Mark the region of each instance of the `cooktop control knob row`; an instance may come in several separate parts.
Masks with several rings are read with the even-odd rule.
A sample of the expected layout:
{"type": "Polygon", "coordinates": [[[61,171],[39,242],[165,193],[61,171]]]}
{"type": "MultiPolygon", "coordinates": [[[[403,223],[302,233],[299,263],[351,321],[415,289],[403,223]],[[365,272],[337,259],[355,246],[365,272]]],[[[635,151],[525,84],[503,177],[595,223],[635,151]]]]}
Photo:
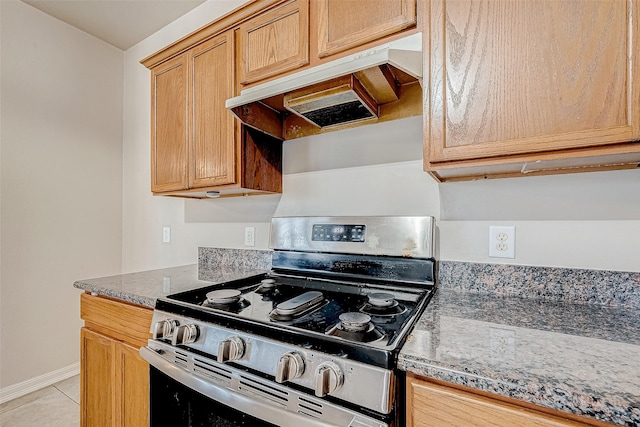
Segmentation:
{"type": "Polygon", "coordinates": [[[328,361],[322,363],[316,368],[315,375],[315,395],[319,397],[323,397],[335,391],[342,386],[344,379],[343,373],[338,365],[333,362],[328,361]]]}
{"type": "Polygon", "coordinates": [[[235,336],[224,340],[219,343],[217,357],[217,361],[221,363],[238,360],[243,357],[245,350],[245,346],[244,341],[240,338],[235,336]]]}
{"type": "Polygon", "coordinates": [[[281,383],[299,378],[303,375],[305,367],[304,361],[301,355],[296,352],[289,352],[280,357],[277,365],[275,379],[276,382],[281,383]]]}
{"type": "Polygon", "coordinates": [[[172,337],[172,343],[174,346],[179,345],[184,345],[194,343],[197,339],[199,335],[199,330],[196,324],[186,324],[178,326],[174,333],[172,337]]]}
{"type": "Polygon", "coordinates": [[[171,339],[175,330],[179,325],[178,321],[174,319],[169,319],[165,320],[158,321],[154,326],[153,339],[171,339]]]}

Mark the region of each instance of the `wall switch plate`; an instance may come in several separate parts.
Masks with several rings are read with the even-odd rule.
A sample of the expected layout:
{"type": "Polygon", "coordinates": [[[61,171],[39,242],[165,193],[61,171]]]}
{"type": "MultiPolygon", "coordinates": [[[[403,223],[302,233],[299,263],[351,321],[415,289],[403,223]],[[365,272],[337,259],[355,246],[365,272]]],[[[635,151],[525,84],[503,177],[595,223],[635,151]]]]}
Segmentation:
{"type": "Polygon", "coordinates": [[[165,276],[163,278],[163,292],[167,294],[169,294],[171,291],[171,277],[165,276]]]}
{"type": "Polygon", "coordinates": [[[254,247],[255,245],[255,227],[245,227],[244,241],[244,245],[247,246],[254,247]]]}
{"type": "Polygon", "coordinates": [[[163,229],[162,239],[163,243],[170,243],[171,241],[171,231],[170,227],[166,226],[164,226],[163,229]]]}
{"type": "Polygon", "coordinates": [[[508,258],[515,258],[515,226],[489,226],[489,257],[508,258]]]}

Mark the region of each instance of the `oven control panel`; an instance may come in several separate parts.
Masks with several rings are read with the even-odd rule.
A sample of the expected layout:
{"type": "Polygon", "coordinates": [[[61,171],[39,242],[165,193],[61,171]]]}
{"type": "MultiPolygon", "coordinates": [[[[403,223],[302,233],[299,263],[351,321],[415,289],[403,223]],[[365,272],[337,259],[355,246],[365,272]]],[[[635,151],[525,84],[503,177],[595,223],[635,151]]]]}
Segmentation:
{"type": "Polygon", "coordinates": [[[330,224],[314,224],[312,228],[312,241],[323,241],[346,242],[351,242],[360,243],[365,242],[366,225],[330,224]]]}

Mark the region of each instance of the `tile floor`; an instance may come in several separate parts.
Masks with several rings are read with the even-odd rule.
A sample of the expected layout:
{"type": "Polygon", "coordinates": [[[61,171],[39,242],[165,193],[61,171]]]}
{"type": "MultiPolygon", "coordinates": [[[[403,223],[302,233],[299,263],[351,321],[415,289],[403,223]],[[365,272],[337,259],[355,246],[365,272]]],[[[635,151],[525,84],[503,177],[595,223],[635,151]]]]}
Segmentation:
{"type": "Polygon", "coordinates": [[[0,405],[0,427],[78,427],[80,422],[79,399],[80,394],[79,385],[79,375],[68,379],[21,397],[15,399],[0,405]]]}

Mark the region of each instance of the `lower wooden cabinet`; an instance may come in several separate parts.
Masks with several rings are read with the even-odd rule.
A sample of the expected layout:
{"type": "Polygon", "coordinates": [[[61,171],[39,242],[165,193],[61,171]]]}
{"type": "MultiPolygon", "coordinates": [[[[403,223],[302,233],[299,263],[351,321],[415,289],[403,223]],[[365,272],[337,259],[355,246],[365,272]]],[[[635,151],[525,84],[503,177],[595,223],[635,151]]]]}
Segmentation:
{"type": "Polygon", "coordinates": [[[414,377],[407,377],[407,427],[565,427],[584,427],[590,425],[604,425],[600,424],[584,423],[552,415],[481,395],[437,384],[414,377]]]}
{"type": "Polygon", "coordinates": [[[81,328],[81,373],[80,384],[81,427],[136,427],[148,425],[149,403],[149,365],[138,355],[139,348],[146,343],[153,310],[113,300],[84,294],[81,297],[81,316],[85,321],[85,327],[81,328]]]}

